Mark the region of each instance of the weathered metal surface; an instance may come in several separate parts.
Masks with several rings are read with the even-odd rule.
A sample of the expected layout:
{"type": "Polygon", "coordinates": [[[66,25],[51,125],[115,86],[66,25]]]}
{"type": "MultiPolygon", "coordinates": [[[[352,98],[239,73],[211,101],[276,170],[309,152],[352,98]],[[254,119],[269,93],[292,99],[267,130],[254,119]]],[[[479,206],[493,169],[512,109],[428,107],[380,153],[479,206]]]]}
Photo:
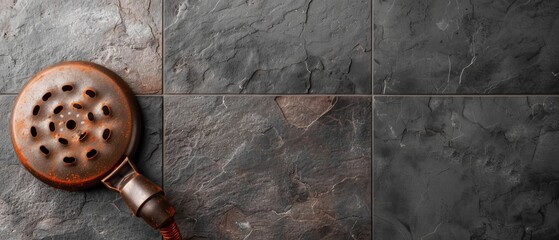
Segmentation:
{"type": "Polygon", "coordinates": [[[16,152],[22,164],[34,175],[44,182],[54,187],[69,190],[79,190],[96,185],[116,167],[122,162],[124,156],[132,155],[138,142],[140,122],[137,104],[131,90],[123,80],[106,68],[91,63],[81,62],[64,62],[48,68],[35,75],[23,88],[17,99],[12,113],[11,124],[12,141],[16,152]]]}
{"type": "Polygon", "coordinates": [[[165,197],[162,189],[157,185],[139,173],[134,164],[127,157],[114,171],[101,181],[108,187],[115,191],[119,192],[124,201],[132,211],[134,215],[141,218],[154,228],[157,229],[170,225],[174,220],[175,210],[165,197]]]}
{"type": "Polygon", "coordinates": [[[70,190],[77,190],[93,186],[103,182],[108,187],[119,192],[135,215],[142,218],[152,227],[161,229],[164,239],[181,239],[180,232],[173,219],[175,210],[166,199],[161,188],[140,174],[129,160],[139,142],[140,123],[138,106],[131,91],[123,80],[106,68],[87,62],[64,62],[48,68],[35,75],[26,85],[16,100],[11,121],[12,139],[15,151],[23,165],[34,175],[45,183],[55,187],[70,190]]]}

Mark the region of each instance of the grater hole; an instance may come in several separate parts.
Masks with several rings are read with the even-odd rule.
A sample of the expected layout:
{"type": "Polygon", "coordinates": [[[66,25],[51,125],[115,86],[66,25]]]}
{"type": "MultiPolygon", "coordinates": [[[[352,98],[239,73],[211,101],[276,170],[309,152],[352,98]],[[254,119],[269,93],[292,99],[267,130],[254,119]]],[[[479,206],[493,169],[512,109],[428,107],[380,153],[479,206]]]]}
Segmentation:
{"type": "Polygon", "coordinates": [[[66,92],[74,90],[72,89],[74,88],[70,85],[64,85],[62,88],[63,91],[66,92]]]}
{"type": "Polygon", "coordinates": [[[32,136],[35,137],[37,136],[37,131],[35,127],[33,127],[35,126],[31,127],[30,131],[32,136]]]}
{"type": "Polygon", "coordinates": [[[83,108],[82,105],[78,104],[79,103],[75,103],[74,102],[73,107],[77,109],[82,109],[83,108]]]}
{"type": "Polygon", "coordinates": [[[49,124],[49,128],[51,132],[54,132],[55,130],[55,126],[54,122],[50,122],[49,124]]]}
{"type": "Polygon", "coordinates": [[[111,130],[109,129],[105,129],[103,132],[102,136],[104,140],[108,140],[111,136],[111,130]]]}
{"type": "Polygon", "coordinates": [[[67,120],[66,127],[71,130],[75,128],[76,126],[76,122],[73,120],[69,120],[68,122],[67,120]]]}
{"type": "Polygon", "coordinates": [[[94,149],[90,150],[90,151],[86,153],[86,157],[89,159],[91,159],[95,157],[96,155],[97,157],[98,151],[95,149],[94,149]]]}
{"type": "Polygon", "coordinates": [[[94,98],[96,95],[95,91],[91,90],[86,90],[85,93],[87,95],[91,98],[94,98]]]}
{"type": "Polygon", "coordinates": [[[63,162],[67,164],[71,164],[75,163],[76,159],[77,158],[71,157],[64,157],[63,160],[63,162]]]}
{"type": "Polygon", "coordinates": [[[89,121],[94,121],[95,119],[94,114],[90,112],[89,112],[87,116],[89,121]]]}
{"type": "Polygon", "coordinates": [[[38,105],[36,105],[33,110],[33,115],[36,115],[34,116],[38,115],[38,114],[40,110],[40,106],[38,105]]]}
{"type": "Polygon", "coordinates": [[[49,150],[44,146],[42,146],[44,145],[40,146],[40,150],[43,154],[48,155],[49,154],[49,150]]]}
{"type": "Polygon", "coordinates": [[[58,140],[61,144],[66,145],[68,144],[68,140],[64,138],[59,138],[58,140]]]}
{"type": "Polygon", "coordinates": [[[86,138],[87,134],[88,134],[87,131],[85,131],[79,135],[79,140],[82,141],[86,138]]]}
{"type": "Polygon", "coordinates": [[[58,106],[54,109],[53,113],[56,114],[60,113],[63,109],[63,106],[58,106]]]}
{"type": "Polygon", "coordinates": [[[43,101],[47,101],[52,95],[52,93],[48,92],[44,94],[42,98],[43,101]]]}
{"type": "Polygon", "coordinates": [[[109,116],[111,112],[109,107],[105,105],[102,107],[103,114],[106,116],[109,116]]]}

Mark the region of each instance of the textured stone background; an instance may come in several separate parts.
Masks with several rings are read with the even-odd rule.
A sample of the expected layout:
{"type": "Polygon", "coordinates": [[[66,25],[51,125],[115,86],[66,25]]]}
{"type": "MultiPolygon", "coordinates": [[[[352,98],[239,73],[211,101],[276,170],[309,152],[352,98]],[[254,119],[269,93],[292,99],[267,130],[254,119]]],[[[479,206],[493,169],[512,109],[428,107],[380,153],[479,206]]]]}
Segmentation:
{"type": "Polygon", "coordinates": [[[451,0],[374,0],[374,46],[375,52],[374,93],[379,94],[450,94],[457,93],[480,94],[503,93],[559,93],[559,21],[558,17],[559,1],[539,0],[473,0],[469,1],[451,0]]]}
{"type": "MultiPolygon", "coordinates": [[[[221,97],[170,96],[164,97],[139,97],[145,127],[136,160],[142,172],[165,187],[167,194],[177,209],[176,218],[187,239],[370,239],[372,235],[372,111],[372,97],[245,97],[241,96],[221,97]],[[163,118],[165,127],[162,133],[163,118]]],[[[158,233],[133,216],[117,194],[101,187],[89,191],[70,192],[50,188],[29,174],[16,158],[9,138],[3,138],[0,145],[0,184],[0,239],[158,239],[158,233]]],[[[9,113],[16,96],[0,96],[0,112],[9,113]]],[[[0,120],[0,135],[9,136],[8,117],[0,120]]]]}
{"type": "Polygon", "coordinates": [[[214,0],[206,1],[195,1],[166,0],[165,5],[165,76],[164,83],[166,92],[173,93],[359,93],[371,93],[371,0],[298,0],[276,1],[237,0],[229,1],[214,0]]]}
{"type": "MultiPolygon", "coordinates": [[[[9,116],[16,96],[27,80],[44,67],[65,60],[93,61],[111,69],[124,78],[138,96],[143,116],[143,136],[135,160],[144,174],[164,187],[177,212],[176,219],[186,239],[370,239],[372,235],[372,80],[372,1],[305,0],[279,1],[228,1],[94,0],[90,1],[36,0],[0,0],[0,115],[9,116]],[[370,94],[358,96],[286,96],[291,93],[323,93],[370,94]],[[240,96],[231,93],[283,94],[278,97],[240,96]],[[214,96],[194,96],[186,93],[210,93],[214,96]]],[[[9,135],[8,117],[3,117],[0,123],[0,195],[0,239],[161,239],[158,233],[133,216],[117,194],[101,187],[86,191],[70,192],[50,188],[28,173],[14,155],[9,135]]]]}
{"type": "MultiPolygon", "coordinates": [[[[120,198],[118,194],[102,187],[87,191],[71,192],[51,188],[34,177],[22,166],[15,155],[9,136],[9,118],[0,118],[0,134],[4,136],[0,142],[0,239],[159,239],[159,233],[146,226],[141,220],[134,218],[126,205],[120,198]]],[[[140,97],[139,100],[145,125],[140,146],[135,159],[141,171],[151,179],[160,184],[162,183],[162,97],[140,97]]],[[[0,96],[0,113],[6,116],[10,113],[15,100],[15,96],[0,96]]]]}
{"type": "MultiPolygon", "coordinates": [[[[313,124],[305,128],[294,124],[297,118],[306,117],[310,111],[282,111],[273,97],[189,97],[179,96],[165,98],[165,144],[164,179],[168,195],[181,210],[175,218],[189,237],[217,239],[371,239],[371,195],[371,97],[341,97],[332,102],[333,108],[322,116],[315,116],[313,124]],[[286,112],[295,118],[284,118],[286,112]]],[[[289,97],[280,102],[292,101],[296,104],[303,102],[310,108],[320,105],[315,101],[302,100],[296,97],[289,97]]]]}
{"type": "Polygon", "coordinates": [[[559,239],[559,206],[555,201],[559,196],[557,150],[559,111],[559,96],[534,94],[559,94],[559,49],[556,43],[559,39],[559,2],[540,0],[495,0],[447,1],[374,0],[374,71],[373,75],[374,113],[374,239],[408,240],[461,239],[477,240],[496,239],[544,240],[559,239]],[[456,94],[470,94],[469,98],[456,94]]]}
{"type": "MultiPolygon", "coordinates": [[[[558,170],[559,96],[416,96],[422,94],[551,94],[559,92],[558,0],[497,0],[445,1],[377,0],[201,1],[197,0],[169,1],[16,1],[0,0],[0,113],[7,117],[16,93],[35,71],[60,60],[91,60],[111,68],[125,78],[139,96],[144,118],[143,142],[136,160],[145,174],[163,185],[177,210],[177,220],[187,239],[378,239],[385,240],[484,239],[559,240],[558,170]],[[285,96],[291,93],[359,94],[363,96],[285,96]],[[283,96],[256,96],[243,93],[278,94],[283,96]]],[[[132,216],[116,194],[102,188],[74,193],[50,189],[26,172],[14,156],[9,137],[0,140],[0,239],[159,239],[157,233],[132,216]]],[[[7,118],[0,119],[0,134],[8,136],[7,118]]]]}
{"type": "Polygon", "coordinates": [[[26,81],[40,69],[63,60],[81,60],[95,62],[110,68],[126,80],[134,91],[139,94],[162,93],[161,69],[162,59],[162,4],[161,0],[99,0],[77,1],[53,0],[0,0],[0,93],[17,93],[26,81]]]}
{"type": "Polygon", "coordinates": [[[374,168],[375,196],[374,207],[375,239],[407,240],[412,239],[467,239],[474,240],[493,239],[546,240],[559,239],[559,203],[555,202],[559,195],[559,166],[557,162],[559,134],[559,97],[510,97],[494,98],[486,97],[418,98],[376,97],[374,117],[375,125],[374,168]]]}

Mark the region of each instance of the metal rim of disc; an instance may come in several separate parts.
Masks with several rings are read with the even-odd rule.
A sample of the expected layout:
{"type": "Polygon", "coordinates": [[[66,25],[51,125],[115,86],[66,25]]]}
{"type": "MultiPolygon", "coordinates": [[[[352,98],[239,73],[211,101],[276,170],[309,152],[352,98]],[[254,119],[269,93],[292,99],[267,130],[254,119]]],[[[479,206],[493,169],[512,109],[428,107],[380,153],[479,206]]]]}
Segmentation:
{"type": "Polygon", "coordinates": [[[97,185],[123,161],[124,157],[132,155],[139,141],[140,121],[138,105],[132,92],[126,83],[118,76],[106,68],[92,63],[74,61],[76,62],[64,62],[47,68],[36,74],[22,89],[15,102],[11,118],[11,127],[12,143],[21,163],[35,176],[44,182],[54,187],[69,190],[80,190],[97,185]]]}

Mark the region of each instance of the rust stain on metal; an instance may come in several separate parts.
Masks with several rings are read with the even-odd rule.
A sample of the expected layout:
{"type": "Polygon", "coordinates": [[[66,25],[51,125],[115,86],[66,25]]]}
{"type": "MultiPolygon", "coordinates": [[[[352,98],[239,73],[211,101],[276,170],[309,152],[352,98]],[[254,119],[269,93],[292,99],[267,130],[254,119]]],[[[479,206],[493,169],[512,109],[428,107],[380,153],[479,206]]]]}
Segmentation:
{"type": "Polygon", "coordinates": [[[335,104],[336,97],[330,96],[319,96],[315,97],[311,96],[278,96],[275,100],[287,121],[294,126],[300,128],[307,128],[313,124],[317,120],[332,109],[335,104]]]}
{"type": "Polygon", "coordinates": [[[96,64],[85,62],[64,62],[48,68],[40,72],[27,83],[17,98],[12,114],[11,125],[11,132],[14,148],[22,164],[35,176],[51,186],[67,190],[80,190],[104,183],[111,189],[119,192],[135,215],[144,219],[150,226],[159,229],[164,239],[181,239],[181,234],[173,218],[175,210],[165,197],[161,188],[137,172],[129,157],[132,156],[139,141],[140,121],[139,109],[134,96],[124,81],[109,70],[96,64]],[[111,186],[111,181],[119,184],[111,186]]]}
{"type": "Polygon", "coordinates": [[[27,83],[17,98],[12,114],[11,125],[12,141],[16,152],[23,165],[34,175],[44,182],[54,187],[69,190],[79,190],[96,185],[123,161],[122,157],[132,154],[138,140],[140,123],[138,109],[135,98],[125,82],[109,70],[95,64],[83,62],[66,62],[48,68],[40,72],[27,83]],[[101,141],[104,129],[109,129],[119,138],[112,138],[107,141],[101,141]],[[97,154],[94,158],[88,158],[87,154],[93,149],[97,154]],[[104,106],[110,106],[111,114],[104,114],[104,106]],[[87,115],[96,117],[93,122],[87,115]],[[87,132],[87,137],[82,138],[83,132],[87,132]]]}

